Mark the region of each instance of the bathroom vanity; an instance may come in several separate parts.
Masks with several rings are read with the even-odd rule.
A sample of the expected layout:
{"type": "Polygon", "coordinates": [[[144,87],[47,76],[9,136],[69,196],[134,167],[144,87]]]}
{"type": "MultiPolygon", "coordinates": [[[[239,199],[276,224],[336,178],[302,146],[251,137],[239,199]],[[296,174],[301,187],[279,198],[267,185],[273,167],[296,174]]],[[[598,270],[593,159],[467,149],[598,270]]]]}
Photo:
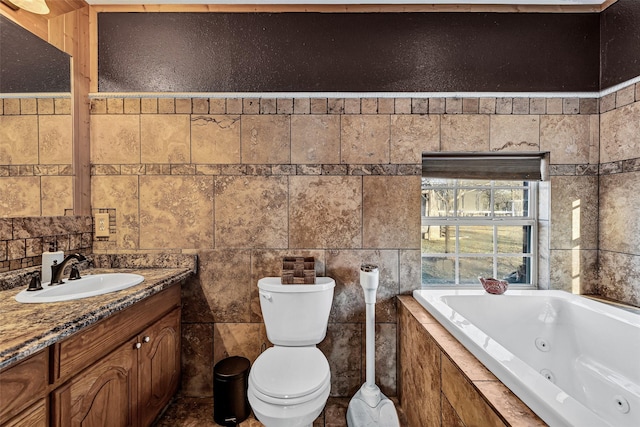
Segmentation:
{"type": "Polygon", "coordinates": [[[5,325],[0,326],[2,338],[0,342],[0,424],[4,426],[82,426],[103,425],[107,418],[110,425],[149,426],[168,403],[179,385],[180,365],[180,285],[192,272],[187,269],[142,269],[129,271],[145,276],[145,282],[126,290],[80,300],[48,304],[19,304],[12,297],[19,289],[0,292],[0,309],[5,325]]]}

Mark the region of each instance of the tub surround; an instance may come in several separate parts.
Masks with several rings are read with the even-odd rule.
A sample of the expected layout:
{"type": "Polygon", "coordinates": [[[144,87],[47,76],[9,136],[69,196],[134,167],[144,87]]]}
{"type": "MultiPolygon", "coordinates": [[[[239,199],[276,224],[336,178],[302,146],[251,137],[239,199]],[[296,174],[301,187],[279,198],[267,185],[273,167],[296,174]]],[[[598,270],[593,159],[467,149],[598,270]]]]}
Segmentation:
{"type": "MultiPolygon", "coordinates": [[[[0,333],[2,340],[0,347],[0,370],[25,358],[105,318],[176,284],[183,282],[193,275],[193,268],[147,268],[111,269],[97,268],[83,271],[82,274],[120,272],[135,273],[144,276],[145,280],[140,284],[128,289],[108,294],[78,300],[46,304],[22,304],[15,301],[14,297],[23,287],[0,291],[0,312],[4,321],[0,325],[0,333]]],[[[73,286],[72,282],[60,286],[73,286]]]]}
{"type": "Polygon", "coordinates": [[[506,387],[411,296],[398,296],[400,356],[399,398],[410,425],[428,427],[478,425],[505,426],[545,426],[546,424],[506,387]]]}

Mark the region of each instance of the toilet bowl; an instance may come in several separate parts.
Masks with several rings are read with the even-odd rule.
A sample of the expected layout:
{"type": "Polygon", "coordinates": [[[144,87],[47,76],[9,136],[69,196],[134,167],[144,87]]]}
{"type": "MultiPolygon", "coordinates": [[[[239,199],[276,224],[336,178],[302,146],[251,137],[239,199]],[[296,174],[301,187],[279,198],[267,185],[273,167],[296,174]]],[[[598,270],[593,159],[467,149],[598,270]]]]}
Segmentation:
{"type": "Polygon", "coordinates": [[[254,362],[249,375],[248,399],[257,419],[267,427],[309,427],[323,410],[330,392],[331,376],[328,360],[316,346],[325,337],[335,284],[332,278],[318,277],[315,285],[283,285],[279,278],[261,278],[258,283],[261,308],[269,341],[275,345],[263,352],[254,362]]]}
{"type": "Polygon", "coordinates": [[[315,347],[285,347],[275,346],[266,350],[255,362],[249,376],[249,389],[248,394],[249,402],[257,418],[267,427],[291,427],[310,426],[321,413],[329,396],[330,388],[330,372],[328,362],[320,350],[315,347]]]}

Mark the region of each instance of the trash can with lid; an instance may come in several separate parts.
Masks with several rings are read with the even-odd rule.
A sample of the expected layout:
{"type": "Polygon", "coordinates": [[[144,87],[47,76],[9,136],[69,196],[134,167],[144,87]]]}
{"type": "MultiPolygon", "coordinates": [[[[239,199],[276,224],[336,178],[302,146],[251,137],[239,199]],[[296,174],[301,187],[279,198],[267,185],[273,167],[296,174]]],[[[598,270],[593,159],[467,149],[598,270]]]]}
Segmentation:
{"type": "Polygon", "coordinates": [[[232,356],[219,361],[214,367],[214,421],[219,424],[225,426],[235,426],[247,418],[250,413],[250,407],[247,396],[248,382],[250,363],[248,359],[238,356],[232,356]]]}

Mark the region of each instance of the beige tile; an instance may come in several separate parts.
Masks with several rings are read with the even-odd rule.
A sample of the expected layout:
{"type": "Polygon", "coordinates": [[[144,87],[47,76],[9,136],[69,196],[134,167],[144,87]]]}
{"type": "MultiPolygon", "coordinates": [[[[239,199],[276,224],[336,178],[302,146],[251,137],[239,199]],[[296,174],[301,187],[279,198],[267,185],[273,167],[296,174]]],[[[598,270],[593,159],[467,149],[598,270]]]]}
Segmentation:
{"type": "Polygon", "coordinates": [[[553,164],[578,164],[589,163],[590,143],[590,120],[589,115],[542,115],[540,121],[540,147],[542,151],[551,151],[550,162],[553,164]]]}
{"type": "Polygon", "coordinates": [[[91,162],[94,164],[125,164],[140,163],[140,116],[134,115],[92,115],[90,119],[91,127],[91,162]]]}
{"type": "Polygon", "coordinates": [[[294,98],[294,106],[293,104],[294,110],[294,114],[310,114],[311,108],[311,103],[309,98],[294,98]]]}
{"type": "Polygon", "coordinates": [[[4,114],[7,115],[20,115],[20,99],[16,98],[8,98],[10,99],[5,99],[3,100],[4,110],[4,114]]]}
{"type": "Polygon", "coordinates": [[[124,101],[123,106],[123,110],[124,114],[140,114],[141,112],[141,102],[139,98],[125,98],[124,101]]]}
{"type": "Polygon", "coordinates": [[[217,115],[195,116],[191,116],[191,145],[192,163],[201,164],[235,164],[240,163],[240,116],[232,115],[228,116],[224,115],[217,115]]]}
{"type": "Polygon", "coordinates": [[[488,399],[498,412],[506,421],[508,426],[519,427],[543,427],[548,425],[544,422],[502,383],[498,381],[479,381],[474,383],[480,392],[488,399]]]}
{"type": "Polygon", "coordinates": [[[289,224],[289,248],[355,248],[361,245],[361,238],[362,181],[360,177],[348,176],[291,176],[290,181],[289,224]]]}
{"type": "Polygon", "coordinates": [[[442,396],[442,427],[466,427],[460,418],[451,405],[451,403],[445,398],[447,397],[442,396]]]}
{"type": "Polygon", "coordinates": [[[597,293],[598,280],[597,279],[597,264],[598,250],[580,250],[579,248],[570,250],[552,249],[550,252],[550,289],[557,289],[576,294],[590,294],[597,293]]]}
{"type": "Polygon", "coordinates": [[[578,247],[582,249],[598,249],[598,176],[551,176],[551,249],[570,249],[578,247]]]}
{"type": "Polygon", "coordinates": [[[341,162],[349,164],[368,164],[389,163],[390,157],[390,149],[389,145],[390,137],[390,117],[386,115],[347,115],[342,116],[341,129],[341,162]]]}
{"type": "Polygon", "coordinates": [[[114,238],[118,248],[122,250],[139,248],[139,199],[138,176],[93,176],[91,180],[91,187],[92,209],[108,208],[115,209],[116,221],[116,236],[109,239],[114,238]]]}
{"type": "Polygon", "coordinates": [[[190,163],[190,117],[187,115],[140,115],[141,163],[190,163]]]}
{"type": "Polygon", "coordinates": [[[214,322],[237,323],[246,323],[250,321],[250,307],[251,289],[253,285],[251,278],[251,252],[247,250],[227,250],[199,251],[199,270],[198,279],[214,322]]]}
{"type": "Polygon", "coordinates": [[[69,176],[43,176],[41,179],[41,194],[42,216],[65,216],[65,209],[73,209],[73,177],[69,176]]]}
{"type": "Polygon", "coordinates": [[[287,176],[227,176],[215,178],[215,234],[216,248],[287,248],[287,176]]]}
{"type": "Polygon", "coordinates": [[[391,118],[391,150],[390,157],[391,163],[408,164],[421,162],[422,152],[436,152],[440,150],[440,115],[393,115],[391,118]]]}
{"type": "Polygon", "coordinates": [[[226,112],[226,99],[224,98],[209,98],[210,113],[213,115],[214,114],[225,114],[226,112]]]}
{"type": "Polygon", "coordinates": [[[363,180],[363,248],[395,248],[420,249],[420,192],[421,178],[417,176],[365,176],[363,180]]]}
{"type": "Polygon", "coordinates": [[[124,102],[123,98],[108,98],[107,101],[107,114],[123,114],[124,110],[124,102]]]}
{"type": "Polygon", "coordinates": [[[361,371],[362,367],[361,344],[363,339],[361,325],[356,323],[329,323],[326,337],[318,346],[328,359],[331,373],[331,396],[352,396],[358,390],[361,385],[361,371]]]}
{"type": "Polygon", "coordinates": [[[420,289],[421,285],[421,250],[400,250],[400,294],[411,294],[413,290],[420,289]]]}
{"type": "Polygon", "coordinates": [[[640,187],[640,171],[634,172],[600,176],[599,205],[600,249],[609,251],[640,255],[640,224],[636,217],[640,211],[640,199],[637,192],[640,187]]]}
{"type": "Polygon", "coordinates": [[[331,310],[330,322],[365,322],[365,303],[360,281],[359,269],[361,264],[370,263],[379,266],[379,285],[376,296],[375,317],[377,322],[396,322],[396,305],[395,298],[399,291],[398,251],[392,250],[336,250],[328,252],[326,263],[327,276],[334,278],[336,282],[336,286],[334,290],[334,300],[331,310]]]}
{"type": "Polygon", "coordinates": [[[213,324],[198,324],[182,323],[181,328],[181,394],[194,397],[205,397],[213,395],[213,324]]]}
{"type": "Polygon", "coordinates": [[[600,273],[598,287],[598,294],[604,297],[636,306],[640,308],[640,256],[604,250],[600,252],[599,259],[600,273]]]}
{"type": "Polygon", "coordinates": [[[563,98],[547,98],[546,103],[546,110],[547,114],[551,114],[556,115],[563,114],[563,98]]]}
{"type": "Polygon", "coordinates": [[[213,363],[214,364],[227,357],[232,356],[239,356],[247,358],[252,364],[260,354],[264,347],[269,347],[270,345],[266,335],[264,324],[258,323],[214,323],[213,363]]]}
{"type": "MultiPolygon", "coordinates": [[[[376,323],[375,328],[375,382],[385,396],[397,396],[397,327],[395,323],[376,323]]],[[[362,340],[362,360],[361,383],[366,382],[366,339],[362,340]]],[[[362,336],[366,338],[366,324],[362,324],[362,336]]]]}
{"type": "MultiPolygon", "coordinates": [[[[157,101],[157,113],[162,114],[176,114],[176,100],[173,98],[159,98],[157,101]]],[[[184,107],[186,104],[187,108],[182,108],[185,109],[188,111],[182,111],[182,113],[190,113],[190,104],[189,100],[180,100],[179,104],[184,107]]]]}
{"type": "Polygon", "coordinates": [[[38,99],[37,100],[37,106],[38,114],[44,115],[45,114],[54,114],[54,100],[51,98],[40,98],[38,99]]]}
{"type": "Polygon", "coordinates": [[[490,151],[504,151],[508,152],[515,151],[540,151],[540,145],[539,116],[535,115],[494,115],[490,117],[490,151]]]}
{"type": "Polygon", "coordinates": [[[68,115],[39,115],[39,152],[41,164],[72,164],[72,150],[73,146],[72,133],[72,118],[68,115]]]}
{"type": "Polygon", "coordinates": [[[621,108],[604,113],[600,115],[600,159],[601,163],[606,163],[620,160],[624,160],[638,157],[640,150],[640,102],[635,102],[634,104],[628,105],[621,108]]]}
{"type": "Polygon", "coordinates": [[[0,199],[0,217],[16,217],[37,216],[41,216],[40,197],[40,177],[29,176],[27,177],[0,177],[0,193],[3,195],[0,199]]]}
{"type": "Polygon", "coordinates": [[[54,101],[54,108],[55,114],[65,114],[70,115],[71,113],[71,99],[69,98],[55,98],[54,101]]]}
{"type": "Polygon", "coordinates": [[[38,120],[37,116],[6,116],[0,116],[0,164],[7,165],[34,164],[38,164],[38,120]]]}
{"type": "Polygon", "coordinates": [[[286,115],[265,116],[253,115],[243,115],[241,119],[241,153],[242,163],[249,164],[286,164],[290,162],[290,116],[286,115]]]}
{"type": "Polygon", "coordinates": [[[616,92],[616,108],[620,108],[626,105],[633,103],[635,100],[635,86],[633,85],[628,86],[628,87],[621,89],[616,92]]]}
{"type": "Polygon", "coordinates": [[[426,323],[439,324],[436,319],[427,312],[413,296],[407,295],[400,295],[397,297],[398,303],[398,308],[400,318],[403,311],[415,318],[419,323],[424,324],[426,323]]]}
{"type": "Polygon", "coordinates": [[[434,322],[427,322],[423,324],[424,328],[442,351],[444,355],[455,361],[457,366],[464,374],[468,378],[473,381],[480,381],[497,380],[495,376],[482,364],[455,338],[439,323],[436,321],[434,322]]]}
{"type": "Polygon", "coordinates": [[[295,164],[336,164],[340,162],[340,116],[336,115],[296,115],[291,117],[291,162],[295,164]]]}
{"type": "Polygon", "coordinates": [[[495,114],[496,112],[496,98],[480,98],[479,101],[479,113],[482,114],[495,114]]]}
{"type": "Polygon", "coordinates": [[[490,123],[488,115],[443,115],[441,122],[441,151],[449,152],[456,151],[488,151],[490,147],[489,144],[489,131],[490,123]]]}
{"type": "MultiPolygon", "coordinates": [[[[159,99],[155,98],[142,98],[141,101],[141,113],[144,114],[157,114],[159,111],[158,107],[159,103],[159,99]]],[[[173,107],[173,100],[171,100],[171,104],[173,107]]]]}
{"type": "Polygon", "coordinates": [[[259,114],[260,105],[259,100],[258,98],[244,98],[243,101],[243,114],[249,115],[250,114],[259,114]]]}
{"type": "Polygon", "coordinates": [[[411,114],[411,98],[395,98],[394,101],[394,108],[395,114],[411,114]]]}
{"type": "Polygon", "coordinates": [[[146,249],[176,248],[181,249],[200,249],[213,248],[213,191],[213,178],[209,176],[147,176],[140,176],[140,247],[146,249]]]}
{"type": "Polygon", "coordinates": [[[175,113],[182,114],[191,114],[192,112],[192,99],[190,98],[178,98],[174,100],[175,109],[175,113]]]}
{"type": "Polygon", "coordinates": [[[402,309],[399,321],[399,330],[400,373],[401,377],[400,386],[400,394],[402,405],[410,426],[433,427],[440,427],[441,396],[440,391],[441,384],[440,369],[441,357],[439,349],[428,336],[420,324],[402,309]]]}
{"type": "Polygon", "coordinates": [[[466,425],[499,426],[504,426],[506,425],[475,389],[472,385],[447,357],[442,357],[442,390],[444,395],[451,404],[452,407],[466,425]]]}
{"type": "Polygon", "coordinates": [[[327,98],[311,98],[310,101],[310,113],[313,114],[327,114],[328,110],[328,102],[327,98]]]}
{"type": "Polygon", "coordinates": [[[380,114],[394,114],[395,110],[395,105],[394,107],[395,102],[394,98],[378,98],[378,111],[376,111],[380,114]]]}

